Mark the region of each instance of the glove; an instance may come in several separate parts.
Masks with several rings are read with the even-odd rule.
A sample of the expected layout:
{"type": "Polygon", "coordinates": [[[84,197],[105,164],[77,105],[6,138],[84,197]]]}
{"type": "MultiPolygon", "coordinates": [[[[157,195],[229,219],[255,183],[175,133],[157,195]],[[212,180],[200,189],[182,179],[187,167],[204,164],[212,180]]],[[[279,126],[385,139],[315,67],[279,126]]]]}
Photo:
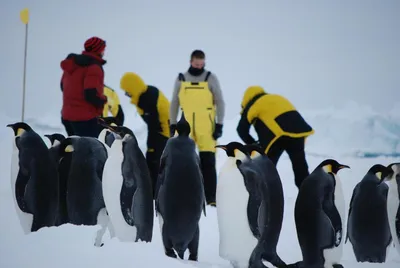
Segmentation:
{"type": "Polygon", "coordinates": [[[173,137],[175,133],[176,129],[176,124],[171,124],[170,127],[170,137],[173,137]]]}
{"type": "Polygon", "coordinates": [[[221,124],[217,124],[219,123],[215,124],[215,129],[213,135],[214,140],[215,140],[219,139],[222,135],[223,129],[223,125],[221,124]]]}

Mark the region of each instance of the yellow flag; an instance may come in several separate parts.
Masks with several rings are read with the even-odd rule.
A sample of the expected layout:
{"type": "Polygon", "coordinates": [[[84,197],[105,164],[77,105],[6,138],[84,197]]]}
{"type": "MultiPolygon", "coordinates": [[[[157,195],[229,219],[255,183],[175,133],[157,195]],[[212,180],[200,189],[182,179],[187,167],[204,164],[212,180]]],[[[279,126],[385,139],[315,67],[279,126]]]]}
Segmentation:
{"type": "Polygon", "coordinates": [[[21,21],[25,24],[28,24],[29,20],[29,10],[30,9],[27,8],[23,9],[20,13],[20,17],[21,21]]]}

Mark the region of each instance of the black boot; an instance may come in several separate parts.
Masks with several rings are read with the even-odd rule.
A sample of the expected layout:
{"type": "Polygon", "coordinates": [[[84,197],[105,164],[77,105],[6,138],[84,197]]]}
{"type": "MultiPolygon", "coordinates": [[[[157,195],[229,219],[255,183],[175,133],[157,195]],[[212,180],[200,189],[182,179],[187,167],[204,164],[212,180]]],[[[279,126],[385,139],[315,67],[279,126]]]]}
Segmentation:
{"type": "Polygon", "coordinates": [[[201,152],[199,153],[201,164],[201,168],[204,180],[205,195],[207,204],[210,205],[215,206],[216,204],[216,176],[217,178],[216,169],[216,162],[215,153],[211,152],[201,152]]]}

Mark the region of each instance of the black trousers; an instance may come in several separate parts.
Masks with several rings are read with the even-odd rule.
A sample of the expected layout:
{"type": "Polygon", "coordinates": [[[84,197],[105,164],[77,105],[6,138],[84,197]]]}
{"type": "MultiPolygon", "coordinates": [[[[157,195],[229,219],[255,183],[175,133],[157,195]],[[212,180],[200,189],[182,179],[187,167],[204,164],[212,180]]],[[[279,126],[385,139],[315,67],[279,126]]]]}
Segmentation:
{"type": "Polygon", "coordinates": [[[64,126],[65,129],[68,136],[70,136],[74,135],[74,132],[72,126],[69,121],[65,120],[61,117],[61,121],[64,126]]]}
{"type": "Polygon", "coordinates": [[[203,173],[204,184],[206,203],[209,205],[215,205],[216,199],[217,174],[216,169],[216,157],[214,152],[199,152],[199,154],[201,165],[202,175],[203,173]]]}
{"type": "Polygon", "coordinates": [[[69,131],[72,131],[73,135],[90,137],[94,137],[97,138],[100,133],[102,129],[102,128],[98,123],[97,117],[86,121],[73,121],[63,120],[63,123],[66,128],[68,134],[68,132],[67,127],[71,127],[69,131]]]}
{"type": "Polygon", "coordinates": [[[167,142],[168,138],[164,136],[157,132],[153,132],[149,131],[147,141],[147,145],[146,160],[152,181],[153,189],[153,198],[155,197],[155,193],[158,175],[159,171],[160,161],[161,156],[167,142]]]}
{"type": "Polygon", "coordinates": [[[288,155],[291,161],[295,179],[295,185],[299,188],[302,182],[309,174],[308,165],[306,160],[304,148],[305,140],[304,138],[294,138],[283,136],[276,141],[271,147],[267,153],[267,155],[275,165],[276,165],[284,150],[288,155]]]}

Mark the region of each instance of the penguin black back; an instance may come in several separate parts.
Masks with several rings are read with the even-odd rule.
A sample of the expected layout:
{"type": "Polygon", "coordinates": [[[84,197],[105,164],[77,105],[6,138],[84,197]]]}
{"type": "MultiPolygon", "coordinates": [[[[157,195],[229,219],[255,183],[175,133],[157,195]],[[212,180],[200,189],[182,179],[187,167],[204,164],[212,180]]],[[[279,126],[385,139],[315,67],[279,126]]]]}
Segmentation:
{"type": "Polygon", "coordinates": [[[191,129],[189,124],[186,119],[184,115],[184,113],[183,111],[180,119],[177,123],[176,128],[177,131],[179,136],[189,136],[191,129]]]}

